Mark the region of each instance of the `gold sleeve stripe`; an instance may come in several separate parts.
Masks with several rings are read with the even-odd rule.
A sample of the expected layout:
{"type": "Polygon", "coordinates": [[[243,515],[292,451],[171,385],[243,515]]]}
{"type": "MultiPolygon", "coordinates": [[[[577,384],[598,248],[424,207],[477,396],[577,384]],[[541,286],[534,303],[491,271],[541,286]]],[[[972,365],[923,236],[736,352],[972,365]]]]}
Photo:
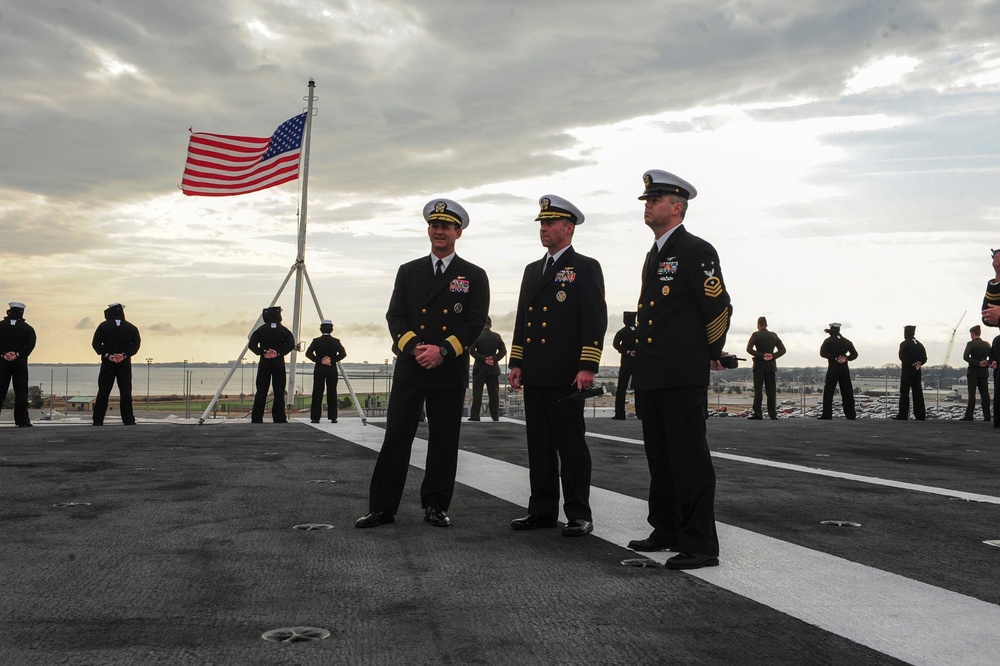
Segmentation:
{"type": "Polygon", "coordinates": [[[463,346],[456,336],[450,336],[444,341],[452,347],[456,356],[462,355],[464,351],[464,347],[463,346]]]}
{"type": "Polygon", "coordinates": [[[580,360],[587,362],[597,362],[599,365],[602,353],[600,348],[586,346],[582,348],[581,353],[580,360]]]}
{"type": "Polygon", "coordinates": [[[409,342],[416,337],[415,333],[411,331],[407,331],[406,333],[402,334],[399,338],[397,342],[397,346],[399,350],[403,350],[409,342]]]}
{"type": "Polygon", "coordinates": [[[728,327],[729,312],[727,308],[713,321],[706,325],[708,340],[708,344],[713,344],[719,340],[725,333],[728,327]]]}
{"type": "Polygon", "coordinates": [[[990,302],[1000,302],[1000,293],[995,293],[987,292],[985,295],[985,299],[990,302]]]}
{"type": "Polygon", "coordinates": [[[519,345],[512,345],[510,352],[510,359],[523,359],[523,347],[519,345]]]}

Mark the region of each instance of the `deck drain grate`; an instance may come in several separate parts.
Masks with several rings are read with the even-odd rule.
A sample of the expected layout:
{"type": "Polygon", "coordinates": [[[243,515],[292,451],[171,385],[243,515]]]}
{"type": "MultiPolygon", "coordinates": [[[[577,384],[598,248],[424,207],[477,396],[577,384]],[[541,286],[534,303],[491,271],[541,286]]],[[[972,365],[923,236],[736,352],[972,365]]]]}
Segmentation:
{"type": "Polygon", "coordinates": [[[316,479],[312,480],[308,480],[307,483],[320,484],[332,484],[336,483],[336,480],[328,479],[316,479]]]}
{"type": "Polygon", "coordinates": [[[130,471],[148,471],[155,470],[158,468],[152,467],[133,467],[135,468],[130,468],[130,471]]]}
{"type": "Polygon", "coordinates": [[[331,635],[330,631],[323,628],[299,626],[297,627],[287,627],[274,629],[265,632],[260,636],[264,639],[272,642],[285,643],[307,642],[323,640],[327,638],[331,635]]]}
{"type": "Polygon", "coordinates": [[[821,524],[834,526],[841,527],[861,527],[861,524],[856,522],[841,520],[822,520],[821,524]]]}
{"type": "Polygon", "coordinates": [[[615,458],[622,459],[629,459],[633,456],[629,455],[616,455],[615,458]]]}
{"type": "Polygon", "coordinates": [[[64,507],[87,506],[91,506],[91,502],[62,502],[64,503],[59,503],[52,505],[55,507],[64,507]]]}
{"type": "Polygon", "coordinates": [[[331,454],[317,454],[312,456],[315,458],[337,458],[337,455],[331,454]]]}
{"type": "Polygon", "coordinates": [[[305,531],[314,531],[332,529],[334,525],[326,524],[319,524],[307,523],[293,526],[293,529],[305,531]]]}
{"type": "Polygon", "coordinates": [[[621,561],[621,564],[625,566],[641,568],[663,568],[664,565],[648,558],[633,558],[631,559],[626,559],[621,561]]]}

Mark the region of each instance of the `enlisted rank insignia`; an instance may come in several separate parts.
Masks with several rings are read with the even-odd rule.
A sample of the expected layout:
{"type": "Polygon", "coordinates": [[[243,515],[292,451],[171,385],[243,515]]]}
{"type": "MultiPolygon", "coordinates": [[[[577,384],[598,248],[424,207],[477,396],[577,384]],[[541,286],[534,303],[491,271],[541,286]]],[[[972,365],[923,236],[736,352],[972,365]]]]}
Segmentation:
{"type": "Polygon", "coordinates": [[[670,292],[670,288],[668,285],[664,285],[666,286],[663,286],[661,292],[663,296],[667,296],[670,292]]]}
{"type": "Polygon", "coordinates": [[[555,276],[554,282],[569,283],[575,282],[576,273],[573,267],[566,267],[559,270],[555,276]]]}
{"type": "Polygon", "coordinates": [[[561,303],[565,301],[567,297],[567,295],[565,291],[560,290],[556,294],[556,300],[561,303]]]}
{"type": "Polygon", "coordinates": [[[449,284],[449,291],[452,293],[469,293],[469,280],[463,276],[458,276],[449,284]]]}
{"type": "Polygon", "coordinates": [[[704,287],[706,296],[714,298],[720,296],[723,292],[723,288],[721,280],[719,278],[712,276],[705,280],[704,287]]]}
{"type": "Polygon", "coordinates": [[[462,303],[455,303],[453,307],[453,311],[457,314],[459,314],[463,311],[463,307],[462,303]]]}

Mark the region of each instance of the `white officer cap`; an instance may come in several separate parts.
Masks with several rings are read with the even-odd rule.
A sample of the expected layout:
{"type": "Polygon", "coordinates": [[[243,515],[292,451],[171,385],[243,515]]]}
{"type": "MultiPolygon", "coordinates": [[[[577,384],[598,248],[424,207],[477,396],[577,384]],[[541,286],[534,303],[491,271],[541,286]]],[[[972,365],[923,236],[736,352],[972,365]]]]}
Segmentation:
{"type": "Polygon", "coordinates": [[[458,203],[448,199],[442,198],[430,200],[425,206],[423,210],[424,219],[429,223],[435,221],[442,221],[449,222],[457,226],[461,229],[465,229],[469,224],[469,216],[466,210],[458,203]]]}
{"type": "Polygon", "coordinates": [[[321,325],[331,325],[332,327],[332,321],[327,319],[325,319],[321,321],[321,325]]]}
{"type": "Polygon", "coordinates": [[[583,213],[574,205],[564,198],[551,194],[547,194],[542,196],[539,200],[540,211],[535,220],[539,221],[557,219],[563,219],[576,225],[582,224],[585,218],[583,213]]]}
{"type": "Polygon", "coordinates": [[[645,190],[639,200],[644,200],[652,196],[676,195],[689,200],[696,197],[697,191],[693,185],[681,178],[671,173],[661,170],[648,170],[643,175],[645,190]]]}
{"type": "Polygon", "coordinates": [[[22,310],[26,308],[25,304],[20,302],[9,302],[9,308],[18,308],[22,310]]]}

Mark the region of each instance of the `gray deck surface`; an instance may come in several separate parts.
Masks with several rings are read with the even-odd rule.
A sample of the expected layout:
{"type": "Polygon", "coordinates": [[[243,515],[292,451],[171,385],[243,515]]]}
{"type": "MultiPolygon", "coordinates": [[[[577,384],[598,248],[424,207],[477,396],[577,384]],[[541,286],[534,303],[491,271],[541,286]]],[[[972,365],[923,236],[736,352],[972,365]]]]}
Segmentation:
{"type": "MultiPolygon", "coordinates": [[[[721,567],[692,573],[624,566],[627,538],[646,536],[642,509],[648,481],[639,422],[590,419],[596,534],[568,540],[556,530],[512,532],[508,521],[525,513],[526,495],[517,502],[487,490],[475,478],[492,468],[464,459],[447,530],[423,523],[417,494],[423,470],[412,468],[397,523],[364,531],[352,526],[365,511],[375,451],[336,435],[339,427],[381,441],[380,424],[346,418],[339,425],[212,423],[201,426],[151,422],[134,427],[39,424],[29,429],[0,426],[0,545],[3,579],[0,601],[0,664],[795,664],[1000,663],[1000,628],[990,629],[1000,606],[1000,548],[983,543],[1000,537],[1000,432],[987,423],[710,419],[709,434],[718,476],[717,513],[722,540],[721,567]],[[262,640],[263,631],[296,625],[329,629],[327,640],[281,644],[262,640]],[[958,634],[959,653],[919,643],[925,616],[930,630],[958,634]],[[896,588],[960,609],[892,607],[896,588]],[[845,608],[810,600],[838,590],[850,601],[845,608]],[[842,570],[881,582],[875,588],[849,581],[842,570]],[[865,613],[889,622],[867,634],[865,613]],[[820,522],[829,519],[856,521],[861,527],[831,527],[820,522]],[[331,524],[333,529],[307,531],[292,529],[299,524],[331,524]]],[[[519,467],[511,475],[526,483],[527,458],[521,422],[462,424],[462,451],[519,467]]]]}

